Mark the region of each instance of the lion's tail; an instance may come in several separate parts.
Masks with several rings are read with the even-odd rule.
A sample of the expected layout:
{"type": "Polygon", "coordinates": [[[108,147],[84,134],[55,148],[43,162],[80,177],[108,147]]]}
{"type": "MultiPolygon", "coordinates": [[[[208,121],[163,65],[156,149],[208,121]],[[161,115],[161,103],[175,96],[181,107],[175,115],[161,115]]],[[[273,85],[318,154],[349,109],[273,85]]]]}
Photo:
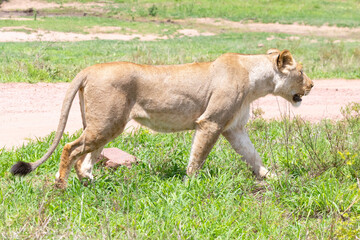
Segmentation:
{"type": "Polygon", "coordinates": [[[26,175],[34,170],[48,159],[55,150],[59,143],[62,137],[67,121],[73,100],[75,96],[78,91],[83,85],[85,78],[86,80],[86,75],[83,70],[75,77],[66,93],[65,98],[63,102],[60,119],[59,122],[55,137],[51,146],[43,157],[36,161],[31,163],[20,161],[12,166],[10,172],[14,175],[22,175],[22,176],[26,175]]]}

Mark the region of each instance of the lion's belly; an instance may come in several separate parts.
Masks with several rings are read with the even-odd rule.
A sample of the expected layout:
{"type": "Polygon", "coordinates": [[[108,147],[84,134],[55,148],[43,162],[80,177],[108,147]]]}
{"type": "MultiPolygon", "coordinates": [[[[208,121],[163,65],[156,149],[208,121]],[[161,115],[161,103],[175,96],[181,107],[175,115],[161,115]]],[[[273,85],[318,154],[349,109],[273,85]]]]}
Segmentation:
{"type": "Polygon", "coordinates": [[[142,125],[148,127],[153,130],[160,132],[172,132],[179,131],[190,130],[195,128],[195,123],[196,119],[200,116],[200,113],[196,111],[177,112],[169,111],[158,111],[156,112],[152,111],[148,111],[136,104],[131,111],[130,118],[133,119],[142,125]]]}
{"type": "Polygon", "coordinates": [[[174,132],[179,131],[190,130],[195,128],[195,123],[196,122],[191,119],[187,119],[183,117],[177,115],[173,115],[169,114],[165,115],[154,114],[150,114],[149,117],[138,117],[133,119],[142,125],[143,125],[150,128],[151,129],[160,132],[174,132]]]}

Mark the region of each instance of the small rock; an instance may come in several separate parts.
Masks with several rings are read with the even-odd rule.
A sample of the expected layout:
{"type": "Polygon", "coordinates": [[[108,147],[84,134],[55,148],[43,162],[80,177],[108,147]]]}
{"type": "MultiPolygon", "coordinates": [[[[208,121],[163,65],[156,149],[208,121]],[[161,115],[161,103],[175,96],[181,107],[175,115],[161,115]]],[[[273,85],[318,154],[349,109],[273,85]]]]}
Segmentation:
{"type": "Polygon", "coordinates": [[[138,164],[138,159],[134,156],[117,148],[104,148],[97,162],[102,162],[105,167],[114,168],[116,168],[120,166],[125,166],[129,168],[131,168],[133,164],[138,164]]]}

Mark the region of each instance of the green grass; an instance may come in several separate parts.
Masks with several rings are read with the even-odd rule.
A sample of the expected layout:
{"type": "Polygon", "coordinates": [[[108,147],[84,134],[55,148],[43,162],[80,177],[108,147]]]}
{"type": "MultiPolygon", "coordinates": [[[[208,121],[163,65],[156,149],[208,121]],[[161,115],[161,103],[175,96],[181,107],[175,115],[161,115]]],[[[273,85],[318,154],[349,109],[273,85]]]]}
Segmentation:
{"type": "Polygon", "coordinates": [[[176,30],[180,29],[180,25],[170,24],[165,22],[163,23],[141,22],[125,21],[121,21],[117,19],[106,18],[100,17],[95,17],[90,16],[86,17],[37,17],[37,21],[30,21],[34,18],[27,18],[31,20],[0,20],[0,27],[18,27],[20,26],[30,28],[37,30],[41,29],[42,30],[64,32],[87,33],[91,32],[91,28],[95,27],[117,27],[122,29],[117,29],[109,32],[114,32],[126,34],[140,33],[143,34],[155,34],[168,35],[173,34],[176,30]]]}
{"type": "MultiPolygon", "coordinates": [[[[274,1],[264,0],[244,0],[240,1],[224,0],[219,1],[207,0],[175,0],[171,1],[159,0],[136,0],[130,1],[118,0],[114,0],[108,6],[110,9],[109,15],[130,18],[146,17],[175,18],[202,17],[207,17],[224,18],[236,21],[245,20],[250,20],[258,22],[270,22],[289,23],[298,22],[313,25],[322,25],[326,23],[333,25],[354,27],[360,25],[360,15],[358,14],[360,7],[359,1],[355,0],[344,1],[340,0],[330,0],[324,1],[312,0],[298,1],[278,0],[274,1]]],[[[68,2],[75,2],[72,0],[52,0],[51,2],[63,3],[68,2]]],[[[104,2],[102,1],[80,0],[79,2],[104,2]]]]}
{"type": "MultiPolygon", "coordinates": [[[[130,238],[149,239],[314,239],[349,239],[360,234],[359,216],[360,212],[360,188],[357,184],[360,170],[360,146],[358,142],[360,134],[359,105],[354,104],[345,112],[346,120],[334,123],[328,122],[313,124],[296,121],[266,122],[260,118],[248,123],[249,134],[265,164],[278,175],[278,179],[260,183],[255,180],[246,165],[222,137],[215,145],[198,177],[183,181],[190,150],[192,132],[168,134],[151,134],[145,129],[133,135],[123,135],[109,143],[107,147],[117,147],[137,156],[142,161],[130,170],[123,167],[111,171],[98,166],[94,169],[95,183],[84,188],[76,178],[74,172],[70,175],[68,188],[64,191],[54,189],[52,185],[58,167],[61,150],[60,146],[49,160],[29,176],[22,178],[11,176],[8,171],[11,165],[19,160],[34,161],[44,154],[51,143],[53,135],[13,151],[2,150],[0,156],[0,230],[3,239],[24,238],[103,238],[126,239],[130,238]]],[[[61,146],[76,137],[64,135],[61,146]]]]}
{"type": "Polygon", "coordinates": [[[198,61],[210,61],[227,52],[234,52],[250,54],[264,54],[269,48],[290,49],[296,60],[303,63],[305,71],[311,78],[346,78],[351,79],[360,78],[360,48],[358,43],[329,43],[327,39],[302,37],[298,40],[286,40],[289,35],[283,34],[255,33],[231,33],[208,37],[199,37],[164,40],[151,42],[129,41],[105,41],[63,42],[2,43],[0,43],[0,82],[59,82],[70,81],[82,68],[98,63],[114,61],[128,61],[145,64],[177,64],[198,61]],[[265,39],[273,35],[282,38],[269,41],[265,39]],[[318,41],[315,43],[310,41],[314,39],[318,41]],[[263,44],[263,47],[258,47],[258,44],[263,44]]]}

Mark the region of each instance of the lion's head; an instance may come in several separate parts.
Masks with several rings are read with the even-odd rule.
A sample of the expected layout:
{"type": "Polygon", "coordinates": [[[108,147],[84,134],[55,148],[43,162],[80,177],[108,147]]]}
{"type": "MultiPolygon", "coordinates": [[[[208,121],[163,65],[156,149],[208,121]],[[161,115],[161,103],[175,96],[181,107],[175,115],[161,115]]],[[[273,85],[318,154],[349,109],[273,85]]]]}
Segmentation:
{"type": "Polygon", "coordinates": [[[296,62],[289,51],[287,50],[280,51],[276,49],[269,49],[267,53],[273,58],[274,64],[277,73],[275,79],[276,84],[274,92],[274,95],[278,95],[281,96],[287,100],[294,106],[300,106],[302,100],[302,96],[308,95],[310,91],[314,85],[312,80],[303,72],[303,68],[301,64],[296,62]]]}

